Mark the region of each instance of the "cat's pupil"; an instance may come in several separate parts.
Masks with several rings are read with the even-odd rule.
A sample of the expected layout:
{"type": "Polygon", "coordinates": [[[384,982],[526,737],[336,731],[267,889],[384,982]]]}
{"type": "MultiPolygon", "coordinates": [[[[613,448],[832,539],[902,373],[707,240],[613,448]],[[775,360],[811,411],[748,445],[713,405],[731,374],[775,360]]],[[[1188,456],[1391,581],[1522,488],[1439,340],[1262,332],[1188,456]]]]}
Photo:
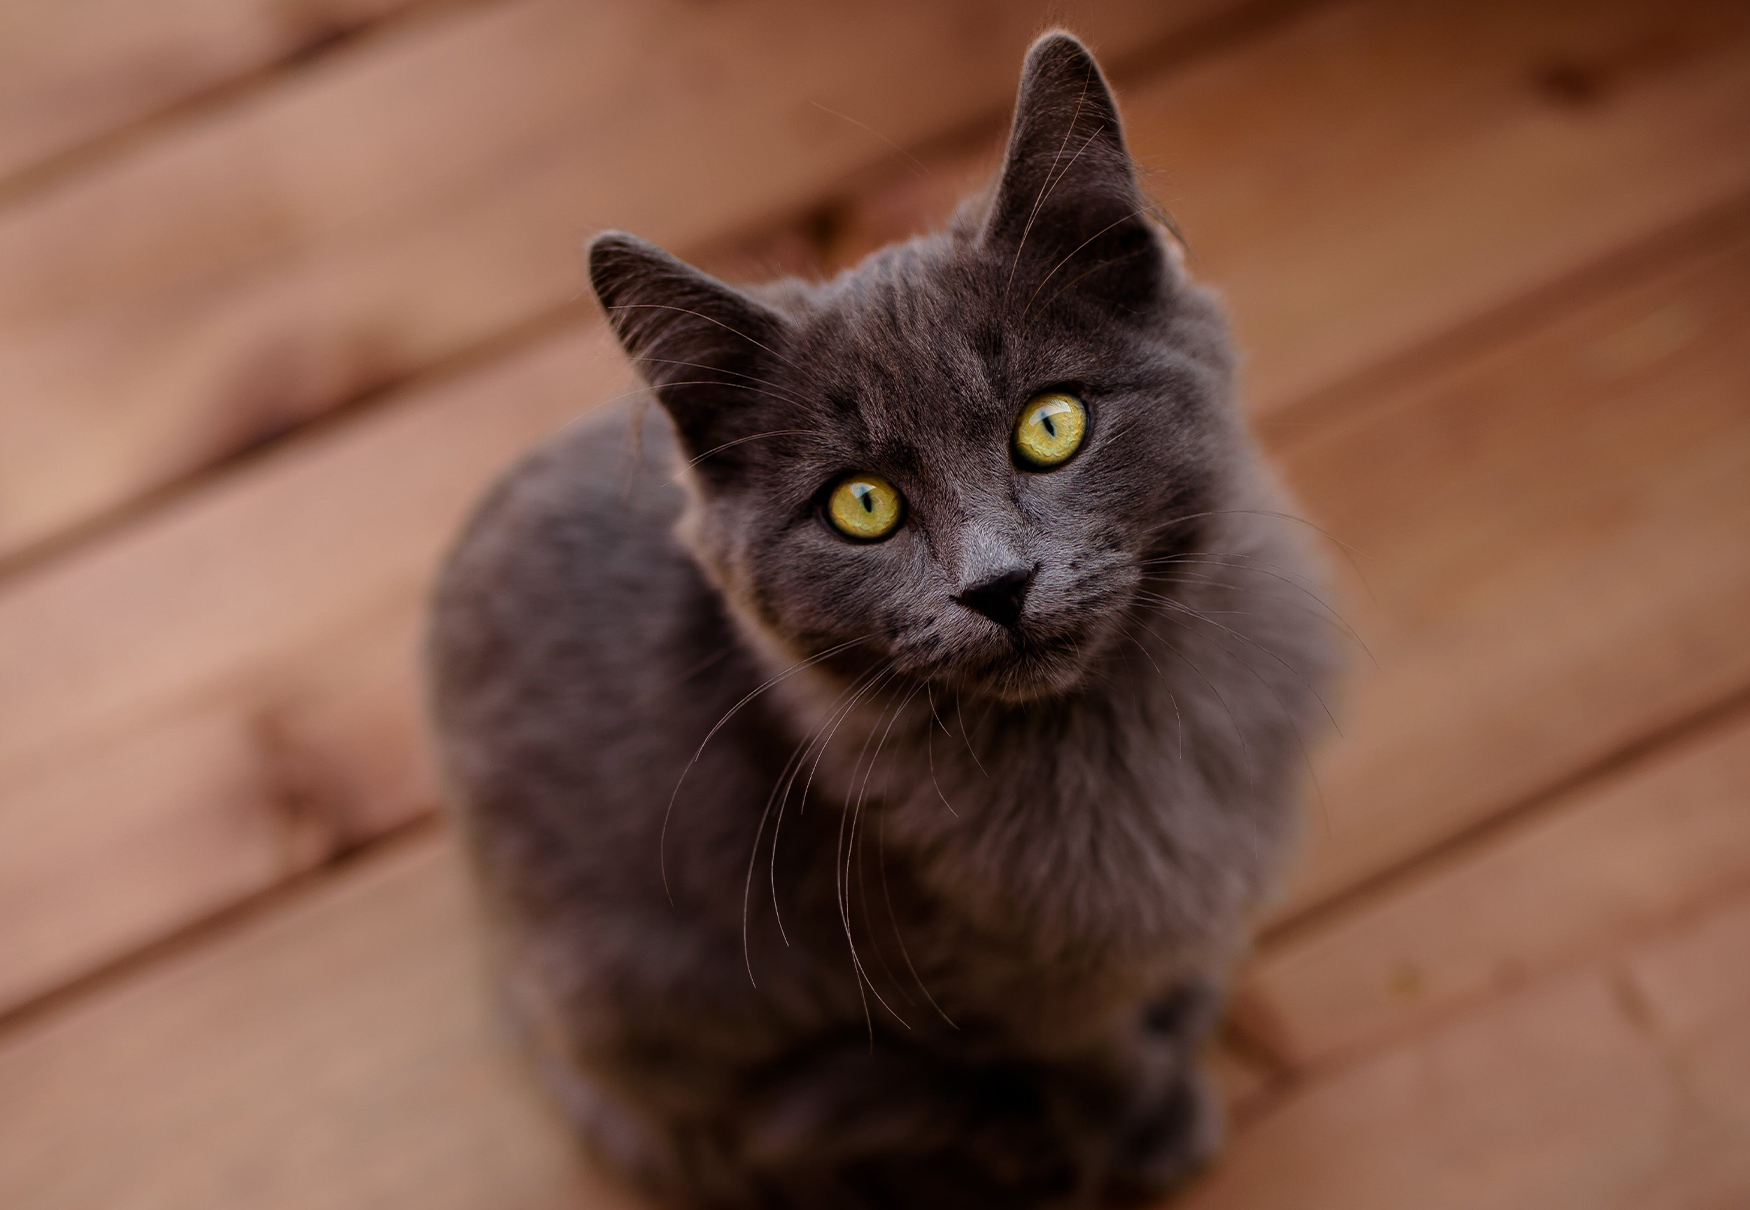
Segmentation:
{"type": "Polygon", "coordinates": [[[1040,422],[1049,436],[1055,438],[1057,434],[1053,420],[1048,414],[1040,418],[1040,422]]]}
{"type": "Polygon", "coordinates": [[[873,514],[874,510],[873,492],[865,489],[859,496],[859,500],[866,512],[873,514]]]}

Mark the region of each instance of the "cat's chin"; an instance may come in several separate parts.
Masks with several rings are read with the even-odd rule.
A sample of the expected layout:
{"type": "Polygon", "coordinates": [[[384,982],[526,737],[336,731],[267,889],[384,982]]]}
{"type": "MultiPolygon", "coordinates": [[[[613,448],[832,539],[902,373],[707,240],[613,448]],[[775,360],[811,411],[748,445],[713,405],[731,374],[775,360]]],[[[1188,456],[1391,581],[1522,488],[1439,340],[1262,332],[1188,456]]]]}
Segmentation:
{"type": "Polygon", "coordinates": [[[941,671],[936,678],[959,693],[1020,706],[1069,693],[1079,688],[1087,678],[1091,663],[1087,640],[1081,636],[1060,636],[1045,639],[1018,637],[1003,651],[974,662],[941,671]]]}

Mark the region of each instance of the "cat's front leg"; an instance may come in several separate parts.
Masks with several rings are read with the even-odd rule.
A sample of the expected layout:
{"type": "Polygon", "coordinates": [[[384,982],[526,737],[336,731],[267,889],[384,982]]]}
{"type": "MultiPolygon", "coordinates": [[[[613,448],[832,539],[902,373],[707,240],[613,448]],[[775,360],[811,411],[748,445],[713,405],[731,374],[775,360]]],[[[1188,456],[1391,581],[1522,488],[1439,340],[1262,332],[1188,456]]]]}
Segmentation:
{"type": "Polygon", "coordinates": [[[1223,995],[1214,981],[1198,979],[1183,984],[1145,1004],[1128,1040],[1129,1066],[1134,1078],[1132,1107],[1117,1132],[1105,1195],[1117,1202],[1146,1201],[1178,1187],[1216,1156],[1224,1137],[1224,1109],[1219,1095],[1198,1056],[1219,1019],[1223,995]]]}

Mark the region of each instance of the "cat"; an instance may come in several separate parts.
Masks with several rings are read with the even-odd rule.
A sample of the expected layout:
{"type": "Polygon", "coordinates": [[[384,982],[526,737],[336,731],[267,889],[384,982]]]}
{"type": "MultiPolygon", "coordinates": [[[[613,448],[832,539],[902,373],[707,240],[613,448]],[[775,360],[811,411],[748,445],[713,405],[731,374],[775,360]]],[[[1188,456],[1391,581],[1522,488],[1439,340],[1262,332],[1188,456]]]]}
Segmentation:
{"type": "Polygon", "coordinates": [[[831,281],[733,289],[627,233],[600,234],[587,250],[592,286],[649,392],[570,427],[509,472],[479,507],[439,578],[428,641],[432,709],[451,794],[478,873],[506,998],[547,1082],[588,1146],[661,1200],[705,1207],[1080,1206],[1150,1196],[1177,1185],[1218,1148],[1221,1114],[1198,1063],[1251,914],[1270,891],[1294,830],[1306,738],[1319,730],[1336,647],[1312,554],[1234,404],[1231,338],[1217,298],[1196,283],[1138,184],[1109,85],[1081,42],[1053,31],[1028,52],[1005,158],[993,184],[938,232],[882,249],[831,281]]]}

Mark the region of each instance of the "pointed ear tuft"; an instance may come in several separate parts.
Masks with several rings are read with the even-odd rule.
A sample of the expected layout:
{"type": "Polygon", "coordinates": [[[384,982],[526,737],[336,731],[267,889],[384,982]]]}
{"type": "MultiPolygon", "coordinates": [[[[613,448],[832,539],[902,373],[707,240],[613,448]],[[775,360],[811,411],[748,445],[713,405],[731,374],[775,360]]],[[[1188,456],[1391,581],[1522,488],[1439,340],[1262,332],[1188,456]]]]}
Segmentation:
{"type": "Polygon", "coordinates": [[[759,378],[762,359],[782,359],[777,349],[784,336],[784,321],[776,312],[728,285],[684,263],[653,244],[627,233],[610,230],[595,237],[587,247],[587,260],[592,286],[621,344],[675,421],[684,442],[695,454],[708,447],[725,414],[748,411],[750,381],[759,378]]]}
{"type": "Polygon", "coordinates": [[[1051,293],[1072,288],[1124,307],[1139,307],[1157,292],[1169,273],[1163,245],[1149,218],[1151,207],[1138,186],[1113,96],[1100,69],[1082,42],[1065,31],[1053,31],[1038,38],[1026,57],[1009,142],[993,200],[980,235],[986,245],[1011,257],[1015,269],[1010,288],[1035,296],[1040,287],[1051,293]]]}

